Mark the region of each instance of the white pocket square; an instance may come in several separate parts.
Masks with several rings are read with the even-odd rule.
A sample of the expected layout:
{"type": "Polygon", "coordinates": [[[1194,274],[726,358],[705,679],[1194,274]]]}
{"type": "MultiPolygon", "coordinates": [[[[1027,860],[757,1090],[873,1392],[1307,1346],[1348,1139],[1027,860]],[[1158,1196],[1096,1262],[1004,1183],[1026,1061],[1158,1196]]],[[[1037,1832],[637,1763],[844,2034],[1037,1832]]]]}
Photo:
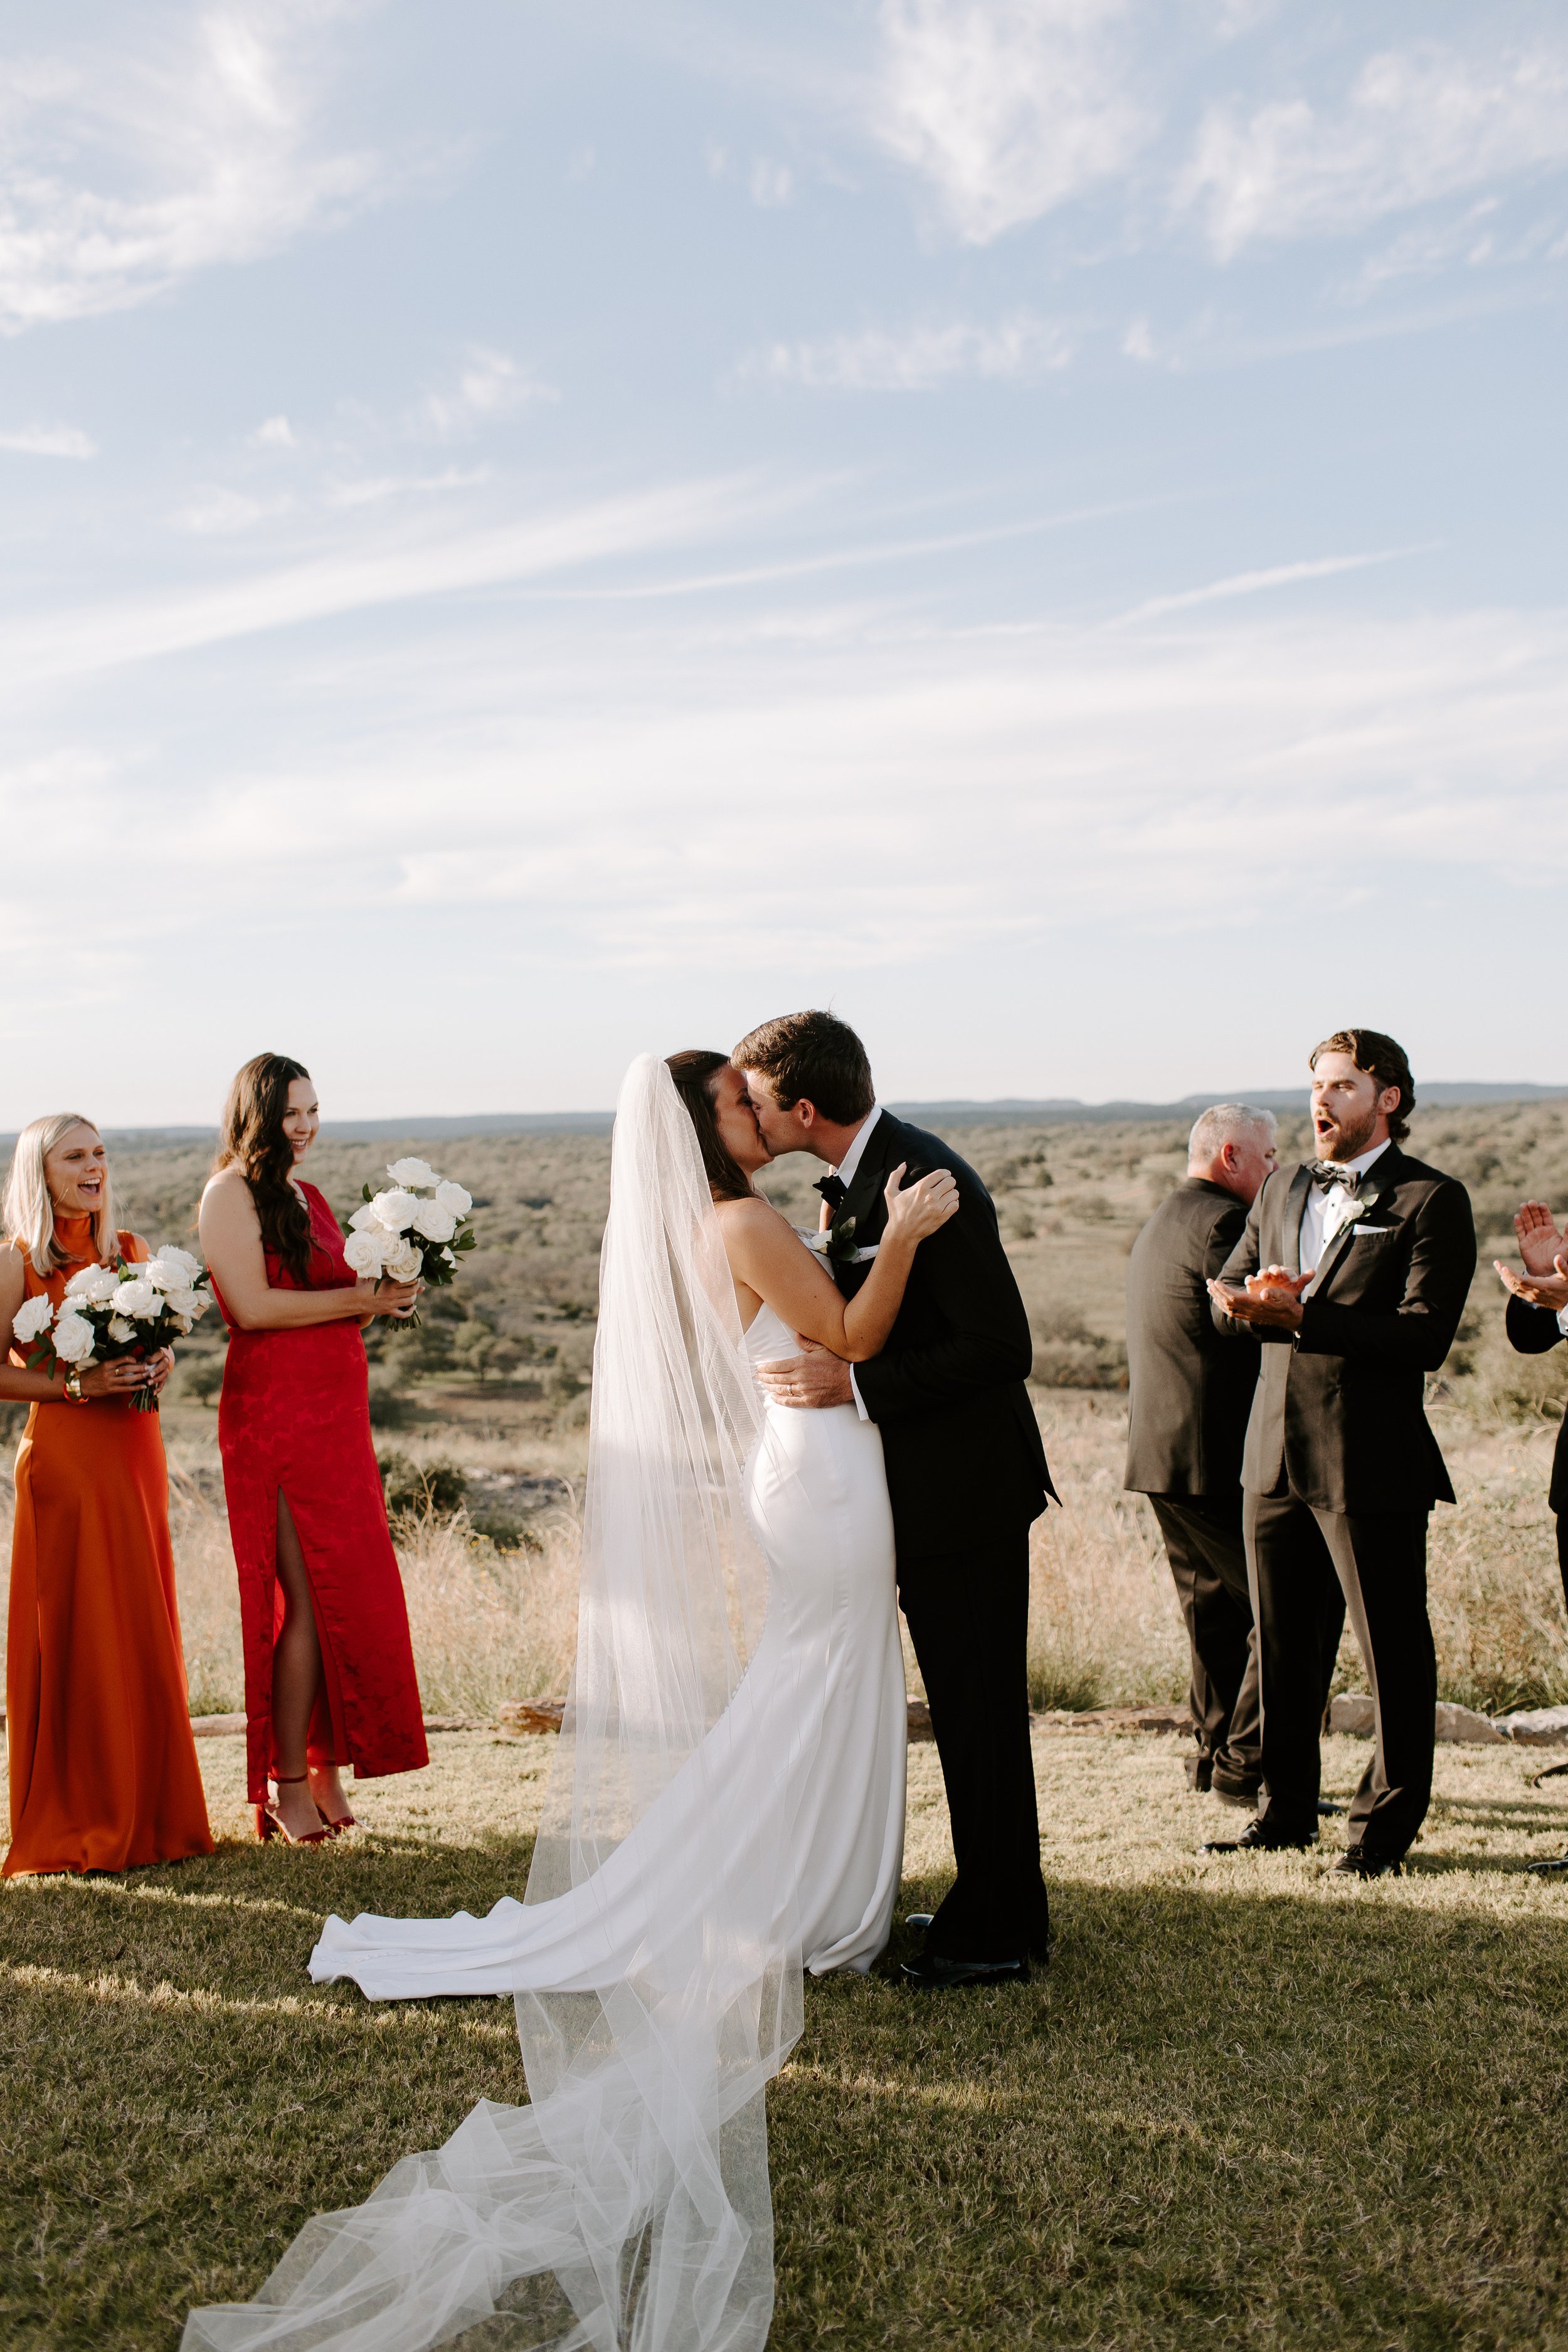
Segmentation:
{"type": "Polygon", "coordinates": [[[1398,1229],[1389,1226],[1381,1226],[1357,1223],[1352,1229],[1353,1234],[1377,1236],[1392,1234],[1398,1229]]]}

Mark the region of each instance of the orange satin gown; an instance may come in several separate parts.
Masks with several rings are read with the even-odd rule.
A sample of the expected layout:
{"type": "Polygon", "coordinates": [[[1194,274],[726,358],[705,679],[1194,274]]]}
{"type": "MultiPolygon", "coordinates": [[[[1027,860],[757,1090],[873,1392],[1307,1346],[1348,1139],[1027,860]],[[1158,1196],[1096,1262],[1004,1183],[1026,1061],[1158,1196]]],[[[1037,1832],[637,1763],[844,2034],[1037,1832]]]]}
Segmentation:
{"type": "MultiPolygon", "coordinates": [[[[125,1401],[97,1399],[84,1404],[34,1402],[18,1450],[9,1608],[6,1695],[11,1833],[3,1875],[123,1869],[214,1851],[190,1723],[167,1508],[167,1473],[159,1416],[125,1401]]],[[[97,1261],[89,1217],[57,1220],[57,1242],[70,1262],[45,1282],[27,1262],[25,1295],[60,1298],[69,1275],[97,1261]]],[[[145,1255],[129,1232],[118,1240],[127,1259],[145,1255]]]]}

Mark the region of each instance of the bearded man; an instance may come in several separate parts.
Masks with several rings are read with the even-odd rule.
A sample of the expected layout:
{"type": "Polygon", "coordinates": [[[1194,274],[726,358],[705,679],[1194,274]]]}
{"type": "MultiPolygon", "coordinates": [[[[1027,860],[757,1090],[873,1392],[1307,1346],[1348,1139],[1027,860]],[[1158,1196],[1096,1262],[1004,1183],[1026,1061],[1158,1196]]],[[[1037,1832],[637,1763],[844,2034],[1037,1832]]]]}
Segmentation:
{"type": "Polygon", "coordinates": [[[1321,1703],[1343,1610],[1349,1611],[1374,1701],[1374,1751],[1350,1808],[1351,1843],[1336,1869],[1365,1879],[1398,1872],[1429,1806],[1435,1743],[1436,1655],[1426,1601],[1426,1528],[1432,1504],[1456,1497],[1424,1408],[1425,1376],[1439,1370],[1452,1344],[1476,1266],[1476,1237],[1465,1187],[1401,1150],[1415,1097],[1407,1057],[1391,1036],[1355,1027],[1329,1035],[1310,1055],[1312,1124],[1319,1159],[1270,1175],[1253,1205],[1243,1237],[1211,1289],[1216,1316],[1258,1339],[1263,1356],[1243,1454],[1244,1528],[1257,1624],[1266,1805],[1239,1840],[1210,1843],[1208,1853],[1310,1848],[1317,1837],[1321,1703]]]}

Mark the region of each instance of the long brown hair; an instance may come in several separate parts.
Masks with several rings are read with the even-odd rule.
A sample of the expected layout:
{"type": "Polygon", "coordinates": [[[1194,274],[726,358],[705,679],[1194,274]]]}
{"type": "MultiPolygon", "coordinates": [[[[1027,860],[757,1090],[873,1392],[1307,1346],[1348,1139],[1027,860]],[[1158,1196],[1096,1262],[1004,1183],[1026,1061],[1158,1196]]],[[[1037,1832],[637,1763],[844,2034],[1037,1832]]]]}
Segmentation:
{"type": "Polygon", "coordinates": [[[253,1057],[237,1073],[226,1097],[214,1171],[237,1165],[249,1185],[257,1209],[264,1244],[300,1282],[308,1279],[312,1246],[309,1212],[289,1180],[294,1164],[292,1148],[283,1129],[290,1083],[310,1076],[304,1066],[289,1057],[265,1052],[253,1057]]]}
{"type": "Polygon", "coordinates": [[[725,1201],[750,1197],[752,1188],[749,1179],[732,1157],[720,1136],[715,1115],[712,1082],[719,1072],[731,1065],[729,1055],[702,1049],[686,1049],[667,1058],[667,1066],[694,1128],[708,1180],[715,1196],[725,1201]]]}

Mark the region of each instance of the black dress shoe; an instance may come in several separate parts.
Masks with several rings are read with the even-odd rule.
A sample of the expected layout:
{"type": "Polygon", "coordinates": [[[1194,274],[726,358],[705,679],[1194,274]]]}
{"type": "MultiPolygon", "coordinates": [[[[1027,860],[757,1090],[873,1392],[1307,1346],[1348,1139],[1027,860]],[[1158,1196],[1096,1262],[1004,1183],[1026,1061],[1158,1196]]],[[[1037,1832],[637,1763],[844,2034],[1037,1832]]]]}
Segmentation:
{"type": "Polygon", "coordinates": [[[1335,1817],[1344,1814],[1348,1809],[1344,1801],[1319,1799],[1316,1809],[1320,1817],[1335,1817]]]}
{"type": "Polygon", "coordinates": [[[1402,1874],[1404,1856],[1369,1852],[1364,1845],[1358,1843],[1349,1847],[1333,1866],[1335,1874],[1370,1880],[1388,1875],[1402,1874]]]}
{"type": "Polygon", "coordinates": [[[1272,1824],[1265,1817],[1251,1822],[1238,1838],[1233,1841],[1220,1840],[1206,1842],[1202,1850],[1205,1853],[1218,1854],[1254,1852],[1308,1851],[1318,1842],[1316,1829],[1294,1830],[1272,1824]]]}
{"type": "Polygon", "coordinates": [[[902,1923],[906,1927],[921,1930],[930,1929],[934,1915],[918,1911],[904,1916],[902,1923]]]}
{"type": "Polygon", "coordinates": [[[1029,1965],[1025,1960],[997,1962],[948,1959],[927,1953],[914,1962],[902,1964],[901,1976],[911,1987],[921,1990],[945,1990],[963,1987],[1029,1982],[1029,1965]]]}
{"type": "Polygon", "coordinates": [[[1568,1853],[1559,1858],[1542,1861],[1529,1865],[1529,1874],[1545,1877],[1568,1874],[1568,1853]]]}

